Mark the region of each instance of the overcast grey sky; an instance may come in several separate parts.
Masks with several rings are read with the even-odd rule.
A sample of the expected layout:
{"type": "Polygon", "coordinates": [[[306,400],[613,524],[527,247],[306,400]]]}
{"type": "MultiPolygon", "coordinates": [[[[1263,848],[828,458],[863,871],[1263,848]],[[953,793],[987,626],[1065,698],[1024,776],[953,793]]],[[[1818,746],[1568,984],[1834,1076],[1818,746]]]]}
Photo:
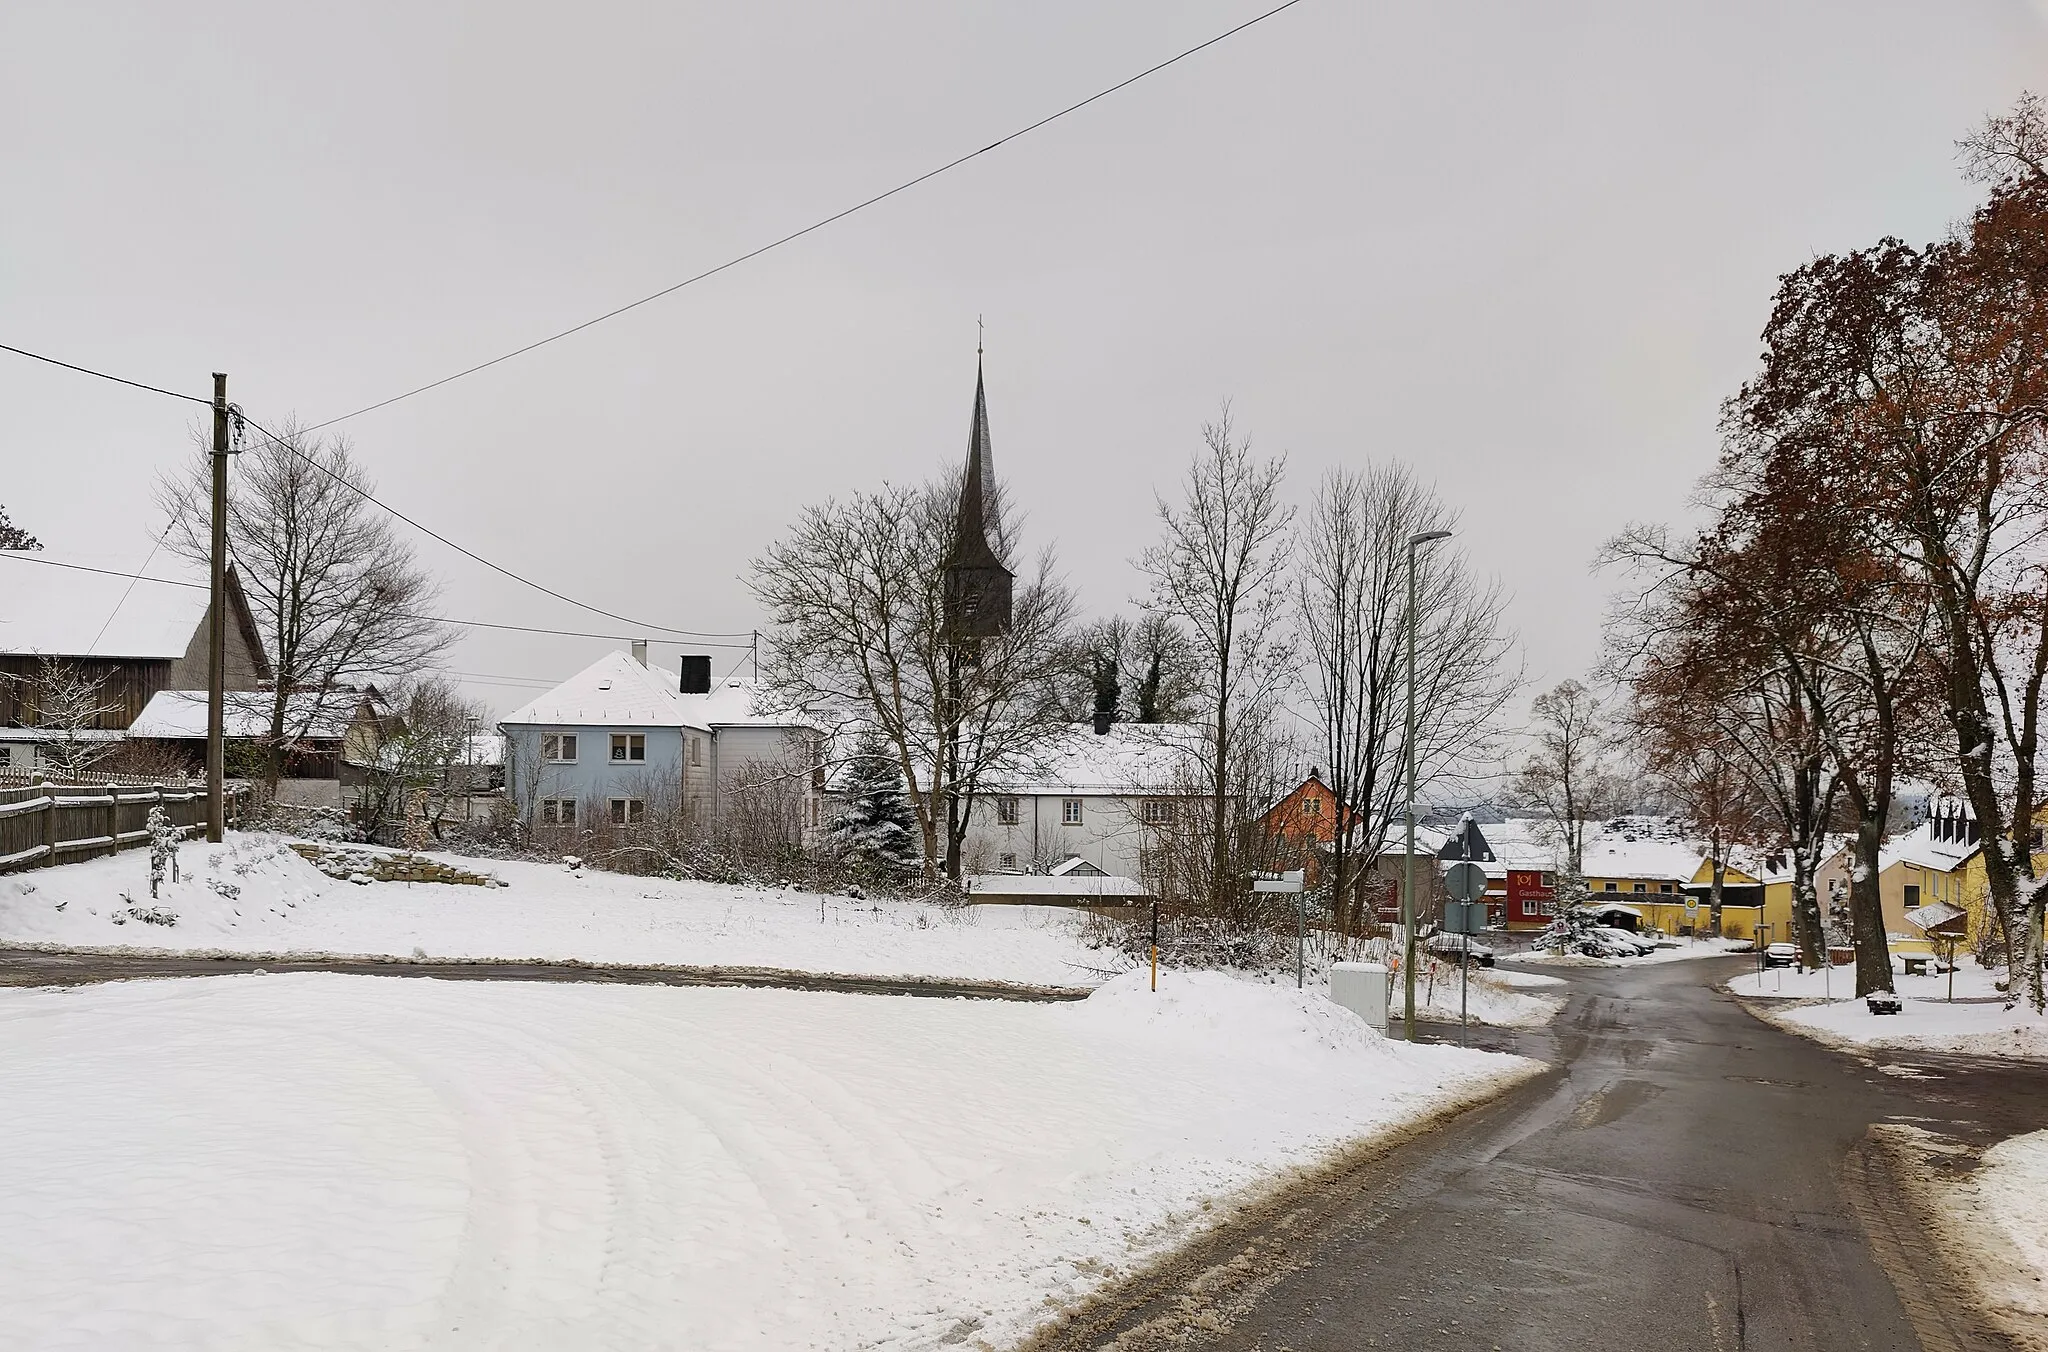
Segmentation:
{"type": "MultiPolygon", "coordinates": [[[[1751,369],[1774,278],[1812,255],[1893,234],[1924,240],[1969,206],[1951,143],[2025,87],[2048,88],[2048,3],[1998,0],[1386,4],[1312,0],[1037,134],[809,239],[545,350],[344,425],[387,499],[475,549],[605,607],[687,629],[746,630],[760,622],[739,575],[806,500],[927,472],[965,450],[978,314],[986,317],[994,451],[1036,544],[1051,540],[1091,611],[1125,607],[1152,510],[1224,397],[1261,448],[1287,452],[1299,497],[1328,465],[1406,457],[1464,509],[1462,548],[1511,587],[1534,678],[1554,682],[1592,661],[1608,582],[1586,571],[1593,547],[1628,518],[1673,518],[1712,455],[1714,407],[1751,369]]],[[[674,281],[979,145],[1268,7],[1260,1],[835,4],[117,4],[12,2],[0,14],[1,341],[203,395],[216,368],[254,417],[321,420],[468,365],[674,281]]],[[[152,475],[184,454],[193,409],[0,354],[2,503],[53,550],[147,554],[152,475]]],[[[424,543],[453,615],[574,628],[614,628],[424,543]]],[[[456,671],[560,679],[609,645],[493,636],[465,639],[450,661],[456,671]]],[[[516,687],[476,688],[504,709],[525,699],[516,687]]]]}

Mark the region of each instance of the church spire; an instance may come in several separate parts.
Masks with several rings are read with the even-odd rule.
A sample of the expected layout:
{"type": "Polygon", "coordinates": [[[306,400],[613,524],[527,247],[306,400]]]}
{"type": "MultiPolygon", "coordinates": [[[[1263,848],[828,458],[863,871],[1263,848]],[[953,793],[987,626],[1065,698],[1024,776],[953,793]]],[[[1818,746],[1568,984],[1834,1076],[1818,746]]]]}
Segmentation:
{"type": "Polygon", "coordinates": [[[970,639],[986,637],[1006,631],[1010,625],[1012,575],[991,546],[988,532],[996,524],[993,497],[995,483],[981,357],[978,343],[976,387],[967,458],[963,474],[954,541],[946,567],[946,591],[949,625],[956,638],[970,639]]]}

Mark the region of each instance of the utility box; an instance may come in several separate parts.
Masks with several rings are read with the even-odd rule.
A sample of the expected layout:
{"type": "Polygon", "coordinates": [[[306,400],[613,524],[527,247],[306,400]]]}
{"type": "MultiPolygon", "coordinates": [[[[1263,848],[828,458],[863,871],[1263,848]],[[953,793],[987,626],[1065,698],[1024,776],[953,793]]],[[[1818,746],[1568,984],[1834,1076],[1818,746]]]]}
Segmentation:
{"type": "Polygon", "coordinates": [[[1390,995],[1390,973],[1386,966],[1379,963],[1337,963],[1330,968],[1329,985],[1330,998],[1336,1003],[1358,1014],[1383,1035],[1387,1032],[1390,995]]]}

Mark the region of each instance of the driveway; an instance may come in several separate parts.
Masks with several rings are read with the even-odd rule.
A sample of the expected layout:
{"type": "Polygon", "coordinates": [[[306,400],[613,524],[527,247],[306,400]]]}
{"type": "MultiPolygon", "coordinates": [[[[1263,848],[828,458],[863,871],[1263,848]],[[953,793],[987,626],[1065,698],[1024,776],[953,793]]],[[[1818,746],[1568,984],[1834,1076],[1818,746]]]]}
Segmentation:
{"type": "Polygon", "coordinates": [[[1951,1284],[1894,1182],[1894,1164],[1865,1135],[1873,1123],[1902,1120],[1975,1147],[2048,1125],[2048,1072],[1951,1056],[1902,1053],[1842,1054],[1765,1024],[1713,986],[1746,968],[1743,958],[1637,968],[1564,970],[1571,999],[1551,1029],[1525,1034],[1488,1030],[1485,1041],[1552,1061],[1552,1072],[1387,1154],[1366,1154],[1095,1306],[1041,1348],[1192,1346],[1298,1352],[1375,1348],[1598,1352],[1868,1349],[1959,1352],[2008,1346],[1956,1302],[1951,1284]]]}

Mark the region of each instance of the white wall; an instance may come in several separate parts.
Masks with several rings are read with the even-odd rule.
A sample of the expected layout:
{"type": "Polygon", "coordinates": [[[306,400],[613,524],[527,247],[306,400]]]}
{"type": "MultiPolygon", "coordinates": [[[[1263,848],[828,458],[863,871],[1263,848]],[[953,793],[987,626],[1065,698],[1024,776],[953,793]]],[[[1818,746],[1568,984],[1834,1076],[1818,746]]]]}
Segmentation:
{"type": "Polygon", "coordinates": [[[1143,798],[1098,794],[1018,794],[1018,825],[1006,826],[998,823],[997,793],[976,799],[964,848],[964,858],[969,872],[997,872],[1003,853],[1015,853],[1019,869],[1048,866],[1077,855],[1109,874],[1140,880],[1140,852],[1151,833],[1142,825],[1143,798]],[[1083,805],[1080,825],[1064,824],[1062,803],[1075,798],[1083,805]]]}

